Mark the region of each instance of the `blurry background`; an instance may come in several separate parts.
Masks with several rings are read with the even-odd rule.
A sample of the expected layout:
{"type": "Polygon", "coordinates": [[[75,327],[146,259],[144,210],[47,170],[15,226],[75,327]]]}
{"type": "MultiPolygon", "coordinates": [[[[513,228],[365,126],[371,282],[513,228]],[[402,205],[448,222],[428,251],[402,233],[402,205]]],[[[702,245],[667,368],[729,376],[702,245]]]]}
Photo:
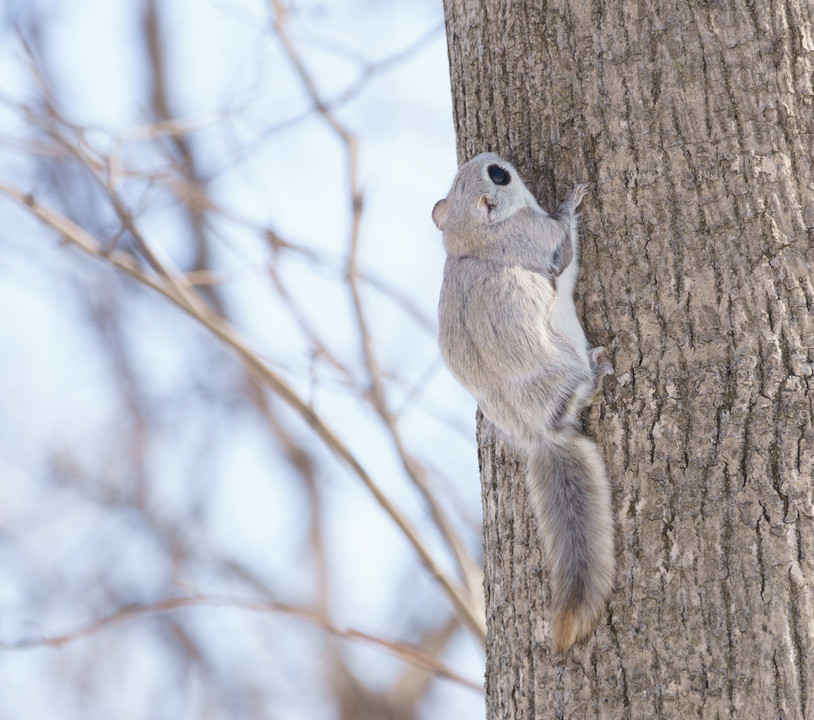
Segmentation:
{"type": "Polygon", "coordinates": [[[431,205],[446,194],[456,168],[441,0],[7,0],[1,5],[0,92],[0,718],[104,718],[461,719],[483,716],[479,509],[473,401],[449,376],[437,355],[435,310],[443,263],[441,237],[430,221],[431,205]]]}

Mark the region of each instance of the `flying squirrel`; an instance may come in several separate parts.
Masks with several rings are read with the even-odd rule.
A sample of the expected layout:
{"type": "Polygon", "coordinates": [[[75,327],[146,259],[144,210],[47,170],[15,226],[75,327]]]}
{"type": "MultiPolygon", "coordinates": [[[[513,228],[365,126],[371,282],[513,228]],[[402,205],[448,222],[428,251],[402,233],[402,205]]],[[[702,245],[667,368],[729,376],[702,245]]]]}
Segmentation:
{"type": "Polygon", "coordinates": [[[554,649],[564,651],[593,630],[604,610],[615,580],[614,532],[608,476],[597,445],[581,433],[579,412],[593,401],[605,375],[614,373],[602,347],[590,348],[578,318],[573,298],[578,269],[579,218],[576,211],[589,186],[576,185],[556,212],[549,216],[526,187],[512,165],[494,153],[482,153],[460,167],[448,196],[435,204],[431,216],[442,233],[447,256],[439,305],[439,342],[443,358],[454,376],[476,399],[482,412],[509,445],[527,454],[527,493],[550,565],[554,649]]]}

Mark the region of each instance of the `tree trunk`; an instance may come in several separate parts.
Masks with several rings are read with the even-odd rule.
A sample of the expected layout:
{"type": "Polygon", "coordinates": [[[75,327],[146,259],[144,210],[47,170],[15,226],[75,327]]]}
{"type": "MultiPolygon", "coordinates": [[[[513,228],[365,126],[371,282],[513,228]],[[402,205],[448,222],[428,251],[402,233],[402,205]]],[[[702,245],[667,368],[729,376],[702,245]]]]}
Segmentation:
{"type": "Polygon", "coordinates": [[[584,203],[583,263],[577,301],[589,339],[609,348],[617,376],[606,380],[585,425],[601,446],[612,482],[618,564],[617,590],[595,634],[561,658],[551,648],[547,569],[524,497],[523,460],[480,432],[487,612],[487,718],[506,720],[541,718],[814,718],[814,376],[814,289],[810,272],[814,264],[814,93],[812,89],[814,13],[810,2],[757,0],[726,3],[586,2],[579,0],[445,0],[459,161],[491,149],[514,163],[548,209],[576,182],[591,181],[594,193],[584,203]]]}

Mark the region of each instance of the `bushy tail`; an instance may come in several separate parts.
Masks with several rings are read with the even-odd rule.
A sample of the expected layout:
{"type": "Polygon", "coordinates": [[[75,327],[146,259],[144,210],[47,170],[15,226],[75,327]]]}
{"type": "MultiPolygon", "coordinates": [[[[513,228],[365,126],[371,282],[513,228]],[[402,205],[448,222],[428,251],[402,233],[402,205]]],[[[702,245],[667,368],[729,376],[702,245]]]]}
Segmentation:
{"type": "Polygon", "coordinates": [[[615,581],[615,562],[613,524],[609,485],[604,465],[597,446],[587,438],[576,433],[556,442],[541,443],[530,452],[527,479],[529,497],[550,562],[554,650],[563,651],[592,631],[604,611],[615,581]]]}

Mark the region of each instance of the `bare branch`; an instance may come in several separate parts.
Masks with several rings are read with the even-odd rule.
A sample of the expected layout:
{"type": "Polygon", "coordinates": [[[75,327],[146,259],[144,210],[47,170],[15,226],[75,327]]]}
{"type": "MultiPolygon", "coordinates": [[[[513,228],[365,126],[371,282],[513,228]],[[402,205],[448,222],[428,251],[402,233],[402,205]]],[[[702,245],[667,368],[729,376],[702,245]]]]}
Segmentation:
{"type": "Polygon", "coordinates": [[[149,617],[192,607],[219,608],[235,608],[261,613],[273,613],[287,615],[316,626],[340,638],[370,644],[387,650],[406,662],[480,693],[484,691],[480,685],[459,675],[441,662],[421,649],[408,644],[384,639],[352,628],[342,629],[328,622],[321,614],[285,603],[266,600],[246,600],[199,594],[172,598],[152,603],[128,605],[106,616],[73,630],[50,636],[30,637],[15,641],[0,641],[0,649],[8,651],[29,649],[43,646],[58,647],[144,617],[149,617]]]}
{"type": "Polygon", "coordinates": [[[363,202],[358,180],[358,145],[356,137],[342,125],[321,97],[314,81],[294,45],[286,27],[286,11],[281,0],[270,0],[274,16],[274,25],[289,60],[294,67],[306,91],[320,114],[345,146],[348,165],[349,202],[352,213],[351,227],[348,242],[349,247],[347,275],[372,391],[372,404],[387,426],[406,472],[425,499],[436,524],[455,557],[472,603],[482,607],[482,574],[429,488],[425,471],[415,457],[409,453],[400,435],[396,417],[389,408],[380,369],[376,359],[359,290],[358,251],[363,202]]]}

